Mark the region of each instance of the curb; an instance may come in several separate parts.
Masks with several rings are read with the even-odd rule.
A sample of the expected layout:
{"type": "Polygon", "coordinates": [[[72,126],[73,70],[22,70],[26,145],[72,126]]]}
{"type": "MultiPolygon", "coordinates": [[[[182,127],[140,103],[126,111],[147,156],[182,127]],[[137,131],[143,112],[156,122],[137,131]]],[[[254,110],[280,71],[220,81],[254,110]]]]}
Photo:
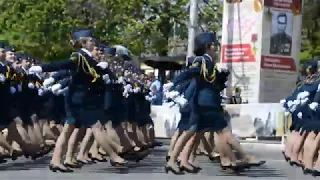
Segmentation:
{"type": "MultiPolygon", "coordinates": [[[[262,146],[261,145],[267,146],[267,145],[271,147],[279,147],[281,146],[282,148],[283,144],[282,145],[281,141],[273,140],[267,140],[247,139],[245,140],[239,139],[240,143],[245,145],[254,144],[262,146]]],[[[165,145],[170,145],[170,143],[171,139],[169,138],[156,138],[157,141],[161,142],[165,145]]]]}

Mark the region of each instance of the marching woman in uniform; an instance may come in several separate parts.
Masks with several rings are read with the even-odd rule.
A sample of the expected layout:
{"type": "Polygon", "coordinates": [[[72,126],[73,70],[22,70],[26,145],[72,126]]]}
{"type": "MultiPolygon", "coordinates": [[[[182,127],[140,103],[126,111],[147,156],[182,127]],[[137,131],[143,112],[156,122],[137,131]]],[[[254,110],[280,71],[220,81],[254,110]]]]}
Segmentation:
{"type": "MultiPolygon", "coordinates": [[[[175,174],[184,174],[180,170],[174,167],[174,165],[179,155],[188,141],[193,137],[196,132],[199,133],[209,129],[215,128],[216,131],[219,131],[218,136],[220,140],[221,144],[219,147],[229,149],[231,158],[231,163],[223,164],[227,162],[221,161],[223,166],[237,167],[235,156],[232,154],[231,149],[227,144],[226,137],[229,135],[223,129],[227,127],[227,123],[223,120],[223,116],[221,113],[221,105],[220,92],[217,92],[217,84],[214,83],[218,72],[213,58],[216,58],[215,44],[217,40],[214,33],[200,33],[195,39],[195,48],[194,52],[196,56],[191,68],[181,73],[173,82],[174,86],[179,86],[181,82],[192,79],[188,87],[184,92],[184,95],[187,99],[189,103],[188,105],[190,109],[189,121],[188,126],[184,132],[177,139],[174,149],[171,153],[168,163],[165,169],[166,172],[171,171],[175,174]]],[[[186,169],[192,173],[196,170],[189,165],[180,169],[186,169]]]]}
{"type": "MultiPolygon", "coordinates": [[[[182,83],[191,79],[192,79],[188,87],[184,92],[184,96],[188,101],[188,105],[190,109],[189,121],[187,130],[182,133],[178,139],[165,168],[166,172],[170,171],[176,174],[184,174],[179,169],[174,166],[178,156],[188,141],[192,138],[197,138],[193,135],[196,133],[202,133],[206,131],[214,131],[218,141],[218,146],[220,154],[221,164],[221,168],[230,168],[234,170],[241,170],[248,166],[248,162],[254,162],[253,158],[245,153],[243,151],[239,143],[232,135],[231,131],[228,127],[227,123],[224,119],[223,108],[222,110],[220,93],[225,87],[224,85],[227,79],[228,72],[218,70],[215,61],[216,56],[217,40],[215,33],[206,32],[198,35],[195,39],[195,48],[194,52],[196,56],[191,68],[181,73],[173,82],[173,88],[177,87],[182,83]],[[242,155],[245,162],[242,163],[238,163],[234,153],[232,152],[231,145],[242,155]]],[[[189,164],[182,164],[180,168],[182,170],[193,173],[197,171],[196,168],[190,168],[193,166],[189,164]]],[[[262,162],[254,163],[251,165],[260,165],[265,163],[263,160],[262,162]]]]}
{"type": "Polygon", "coordinates": [[[310,174],[308,173],[318,176],[320,175],[319,169],[317,170],[313,170],[314,160],[314,156],[315,158],[318,148],[319,150],[320,136],[319,132],[320,128],[320,124],[318,108],[318,104],[320,101],[320,92],[319,79],[315,79],[315,81],[313,82],[309,82],[310,84],[310,88],[308,89],[310,93],[309,98],[311,103],[310,104],[306,104],[307,110],[304,112],[302,112],[302,117],[305,121],[302,126],[302,132],[304,132],[307,134],[304,142],[303,149],[302,164],[299,166],[302,166],[305,174],[310,174]],[[315,94],[314,98],[311,96],[315,94]],[[313,92],[310,91],[312,90],[313,92]]]}
{"type": "MultiPolygon", "coordinates": [[[[1,43],[0,46],[0,96],[1,100],[0,107],[0,112],[1,116],[0,121],[0,129],[1,131],[6,128],[11,124],[12,124],[12,120],[10,119],[9,114],[10,106],[8,106],[11,101],[10,96],[10,81],[8,75],[8,67],[5,65],[7,64],[5,60],[5,53],[4,49],[5,45],[1,43]]],[[[12,159],[16,159],[17,158],[15,154],[16,150],[11,146],[3,135],[4,134],[0,133],[0,146],[2,147],[9,152],[8,154],[13,157],[12,158],[12,159]]],[[[1,153],[0,156],[0,163],[5,162],[2,158],[6,155],[1,153]]]]}
{"type": "Polygon", "coordinates": [[[307,118],[306,112],[303,118],[298,115],[302,114],[301,110],[306,110],[307,105],[305,100],[309,94],[306,90],[310,89],[316,77],[314,74],[316,71],[316,64],[311,64],[309,63],[306,69],[308,75],[306,79],[302,82],[298,84],[296,89],[291,96],[286,99],[281,101],[281,103],[284,103],[284,107],[292,114],[292,124],[290,128],[291,132],[289,139],[284,151],[282,152],[287,162],[289,160],[291,165],[300,165],[299,160],[299,154],[301,154],[303,149],[303,144],[306,136],[306,132],[301,130],[307,118]],[[302,105],[301,101],[305,101],[302,105]]]}
{"type": "Polygon", "coordinates": [[[40,66],[34,66],[29,69],[29,73],[36,73],[57,71],[62,69],[71,70],[72,76],[65,99],[65,103],[67,118],[63,130],[56,143],[56,145],[50,165],[50,169],[55,172],[57,171],[66,172],[72,172],[74,171],[64,166],[61,161],[63,155],[62,152],[71,134],[76,126],[80,126],[86,128],[91,128],[95,139],[98,143],[110,156],[110,163],[113,165],[126,165],[127,162],[115,153],[108,143],[109,140],[105,137],[105,133],[99,120],[104,118],[103,104],[104,86],[105,81],[102,74],[100,74],[108,65],[104,63],[97,63],[92,57],[91,51],[94,49],[94,43],[92,37],[92,32],[89,30],[82,30],[74,33],[75,46],[81,49],[77,52],[72,54],[69,60],[61,62],[55,62],[48,64],[44,64],[40,66]]]}

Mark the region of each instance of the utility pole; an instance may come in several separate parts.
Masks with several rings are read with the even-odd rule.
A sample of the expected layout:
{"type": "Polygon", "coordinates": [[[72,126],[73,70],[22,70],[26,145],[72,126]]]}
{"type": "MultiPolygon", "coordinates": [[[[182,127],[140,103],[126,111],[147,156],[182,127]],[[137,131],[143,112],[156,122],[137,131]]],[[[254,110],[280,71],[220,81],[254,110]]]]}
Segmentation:
{"type": "Polygon", "coordinates": [[[190,57],[194,55],[193,53],[194,45],[194,39],[197,34],[198,30],[198,0],[190,0],[190,10],[189,21],[188,26],[189,24],[188,31],[188,47],[187,52],[186,65],[188,62],[188,57],[190,57]]]}

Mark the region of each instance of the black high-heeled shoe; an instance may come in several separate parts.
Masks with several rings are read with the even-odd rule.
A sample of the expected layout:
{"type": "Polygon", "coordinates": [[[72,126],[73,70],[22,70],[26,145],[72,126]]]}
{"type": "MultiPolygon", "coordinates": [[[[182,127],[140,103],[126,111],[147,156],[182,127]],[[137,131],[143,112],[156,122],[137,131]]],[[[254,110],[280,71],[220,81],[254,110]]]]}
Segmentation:
{"type": "Polygon", "coordinates": [[[7,160],[0,158],[0,164],[6,163],[7,161],[7,160]]]}
{"type": "Polygon", "coordinates": [[[291,161],[290,159],[289,163],[291,167],[292,166],[301,167],[301,164],[297,161],[291,161]]]}
{"type": "Polygon", "coordinates": [[[220,156],[215,156],[217,157],[212,156],[208,156],[209,160],[212,162],[220,162],[220,156]]]}
{"type": "Polygon", "coordinates": [[[96,163],[92,158],[88,158],[90,159],[87,159],[88,164],[96,164],[96,163]]]}
{"type": "Polygon", "coordinates": [[[315,177],[320,176],[320,171],[319,171],[315,169],[314,169],[312,173],[313,174],[311,175],[315,177]]]}
{"type": "Polygon", "coordinates": [[[286,156],[285,152],[283,150],[282,152],[283,156],[286,162],[290,161],[290,158],[286,156]]]}
{"type": "Polygon", "coordinates": [[[91,157],[92,160],[100,162],[108,162],[108,160],[103,158],[101,159],[99,159],[95,157],[91,157]]]}
{"type": "Polygon", "coordinates": [[[248,164],[241,164],[231,165],[233,164],[228,165],[224,165],[220,164],[221,169],[224,170],[230,169],[231,170],[235,172],[239,172],[245,170],[243,169],[247,168],[248,164]]]}
{"type": "Polygon", "coordinates": [[[17,158],[19,157],[19,154],[17,150],[13,150],[11,155],[11,159],[14,161],[18,159],[17,158]]]}
{"type": "Polygon", "coordinates": [[[39,152],[36,153],[26,153],[23,155],[27,158],[31,157],[32,160],[35,160],[43,156],[44,155],[39,152]]]}
{"type": "Polygon", "coordinates": [[[303,174],[307,175],[308,174],[313,174],[314,172],[314,170],[309,168],[304,168],[303,170],[303,174]]]}
{"type": "Polygon", "coordinates": [[[266,163],[266,161],[259,161],[257,162],[250,162],[247,164],[251,167],[258,167],[266,163]]]}
{"type": "Polygon", "coordinates": [[[177,170],[174,169],[170,166],[165,166],[165,168],[164,168],[166,173],[169,174],[167,173],[171,172],[176,175],[184,175],[185,173],[181,171],[179,170],[181,169],[177,170]]]}
{"type": "Polygon", "coordinates": [[[111,166],[118,167],[125,167],[129,164],[128,163],[127,161],[121,162],[117,162],[110,160],[110,162],[111,166]]]}
{"type": "Polygon", "coordinates": [[[68,173],[75,172],[73,170],[68,168],[64,169],[59,167],[52,164],[49,164],[49,168],[52,172],[56,172],[60,171],[58,172],[68,173]]]}
{"type": "Polygon", "coordinates": [[[64,163],[63,165],[68,168],[75,168],[80,169],[82,166],[82,164],[74,164],[64,163]]]}
{"type": "Polygon", "coordinates": [[[166,162],[168,162],[170,158],[171,157],[167,155],[166,158],[166,162]]]}
{"type": "Polygon", "coordinates": [[[194,164],[190,164],[193,168],[199,170],[197,171],[201,171],[203,169],[201,167],[193,165],[194,164]]]}
{"type": "Polygon", "coordinates": [[[76,162],[79,164],[84,165],[89,163],[87,162],[82,160],[76,159],[76,162]]]}
{"type": "Polygon", "coordinates": [[[180,171],[183,172],[184,172],[184,171],[188,173],[195,174],[199,172],[200,171],[194,168],[190,169],[182,165],[182,166],[179,167],[180,171]]]}

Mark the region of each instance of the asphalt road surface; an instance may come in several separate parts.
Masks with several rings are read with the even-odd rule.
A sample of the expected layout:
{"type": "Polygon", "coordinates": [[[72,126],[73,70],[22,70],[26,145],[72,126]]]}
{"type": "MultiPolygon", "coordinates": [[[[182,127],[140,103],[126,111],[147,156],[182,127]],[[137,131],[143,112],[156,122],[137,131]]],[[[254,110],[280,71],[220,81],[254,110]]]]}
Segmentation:
{"type": "Polygon", "coordinates": [[[200,166],[204,169],[198,174],[190,174],[181,176],[177,176],[172,174],[167,174],[164,172],[165,158],[168,148],[168,146],[157,148],[145,159],[139,163],[131,162],[130,161],[129,168],[119,168],[111,167],[108,162],[104,163],[99,163],[85,166],[71,174],[55,173],[51,172],[48,168],[48,164],[51,157],[51,154],[34,161],[21,158],[13,162],[11,161],[4,164],[0,164],[0,179],[3,180],[51,180],[76,180],[87,179],[94,180],[98,179],[115,180],[125,179],[136,180],[165,180],[170,179],[175,180],[179,180],[183,179],[188,180],[196,179],[201,180],[245,180],[249,179],[272,180],[276,180],[295,179],[299,180],[306,179],[314,179],[313,177],[303,175],[301,169],[292,167],[285,163],[281,155],[281,149],[280,145],[250,144],[245,144],[243,145],[246,150],[259,158],[268,161],[265,165],[256,168],[252,168],[238,175],[221,171],[218,164],[212,163],[204,156],[199,156],[200,166]]]}

